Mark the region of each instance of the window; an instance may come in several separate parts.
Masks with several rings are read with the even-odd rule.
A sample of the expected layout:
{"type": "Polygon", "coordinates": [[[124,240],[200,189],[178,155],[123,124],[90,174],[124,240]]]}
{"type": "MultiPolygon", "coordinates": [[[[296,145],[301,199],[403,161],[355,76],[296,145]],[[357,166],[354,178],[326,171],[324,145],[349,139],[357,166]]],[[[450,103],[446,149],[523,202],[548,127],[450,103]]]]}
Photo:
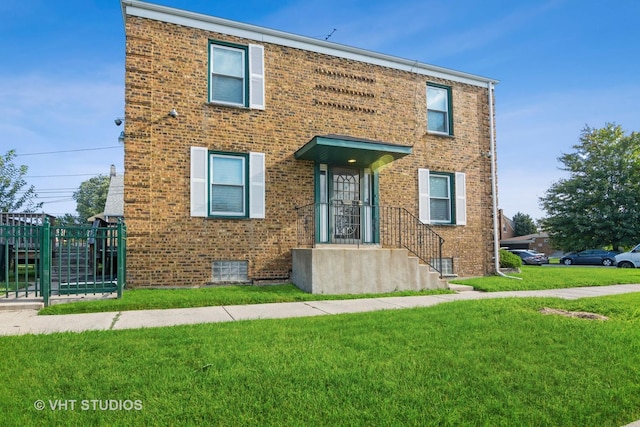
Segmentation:
{"type": "Polygon", "coordinates": [[[223,46],[216,45],[212,45],[211,52],[211,100],[216,102],[239,105],[245,105],[245,50],[223,46]]]}
{"type": "Polygon", "coordinates": [[[460,172],[450,173],[432,172],[427,169],[418,169],[418,176],[419,198],[419,218],[423,223],[432,224],[449,224],[466,225],[466,175],[460,172]]]}
{"type": "Polygon", "coordinates": [[[442,222],[451,223],[451,201],[450,176],[444,175],[437,175],[433,174],[429,176],[430,212],[430,220],[433,222],[442,222]]]}
{"type": "Polygon", "coordinates": [[[245,156],[214,154],[210,154],[209,165],[209,171],[210,175],[209,180],[210,185],[209,198],[210,205],[209,212],[212,215],[225,216],[245,216],[246,212],[245,208],[246,202],[246,179],[245,156]]]}
{"type": "Polygon", "coordinates": [[[427,84],[427,125],[428,131],[443,134],[452,135],[451,102],[451,90],[449,87],[431,84],[427,84]]]}
{"type": "Polygon", "coordinates": [[[265,218],[265,157],[264,153],[247,153],[249,154],[211,152],[207,149],[202,147],[191,147],[191,216],[200,217],[265,218]]]}
{"type": "Polygon", "coordinates": [[[248,282],[248,261],[244,260],[240,261],[213,261],[212,272],[212,282],[218,283],[239,282],[248,282]]]}
{"type": "Polygon", "coordinates": [[[453,268],[453,258],[432,258],[431,261],[431,265],[436,266],[441,265],[442,269],[441,273],[446,276],[452,276],[454,275],[453,268]]]}
{"type": "Polygon", "coordinates": [[[210,64],[209,101],[218,104],[259,109],[264,109],[264,46],[254,45],[244,46],[219,42],[210,42],[209,60],[210,64]]]}

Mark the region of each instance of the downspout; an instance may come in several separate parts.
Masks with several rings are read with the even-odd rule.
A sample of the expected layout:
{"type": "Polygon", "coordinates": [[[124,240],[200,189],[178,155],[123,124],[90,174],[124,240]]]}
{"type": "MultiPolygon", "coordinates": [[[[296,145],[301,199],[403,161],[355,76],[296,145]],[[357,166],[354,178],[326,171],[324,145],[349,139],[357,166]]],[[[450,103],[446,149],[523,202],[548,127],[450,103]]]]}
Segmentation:
{"type": "Polygon", "coordinates": [[[493,82],[488,82],[489,123],[490,125],[490,150],[491,172],[491,181],[493,220],[494,248],[494,254],[495,270],[497,275],[504,277],[521,280],[521,278],[513,276],[508,276],[500,271],[500,262],[499,251],[500,247],[499,240],[499,230],[498,217],[496,171],[496,145],[494,128],[495,124],[494,120],[493,101],[493,93],[494,87],[493,82]]]}

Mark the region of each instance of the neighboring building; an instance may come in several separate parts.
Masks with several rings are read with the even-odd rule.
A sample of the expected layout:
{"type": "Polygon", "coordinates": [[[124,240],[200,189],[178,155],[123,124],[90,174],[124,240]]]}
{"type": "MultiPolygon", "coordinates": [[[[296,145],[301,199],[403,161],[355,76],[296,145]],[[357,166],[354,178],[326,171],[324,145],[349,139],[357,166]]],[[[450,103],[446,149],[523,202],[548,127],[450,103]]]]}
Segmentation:
{"type": "Polygon", "coordinates": [[[122,0],[126,39],[124,213],[127,223],[127,283],[131,286],[183,285],[193,286],[234,281],[292,280],[304,290],[326,293],[375,291],[442,286],[442,282],[419,278],[434,275],[417,264],[415,256],[448,274],[476,276],[495,272],[494,190],[493,91],[495,80],[333,43],[139,1],[122,0]]]}
{"type": "Polygon", "coordinates": [[[548,256],[552,255],[557,252],[551,247],[548,233],[544,232],[502,239],[500,242],[501,247],[512,249],[516,249],[535,250],[545,254],[548,256]]]}
{"type": "Polygon", "coordinates": [[[124,175],[116,173],[115,165],[112,165],[110,172],[110,180],[104,211],[105,220],[110,223],[116,223],[124,217],[124,175]]]}
{"type": "Polygon", "coordinates": [[[87,221],[93,223],[97,220],[103,224],[115,224],[120,220],[124,219],[124,175],[116,173],[116,169],[114,165],[111,164],[109,180],[109,185],[104,210],[102,212],[87,219],[87,221]]]}
{"type": "Polygon", "coordinates": [[[502,209],[500,209],[499,214],[500,230],[499,237],[501,241],[504,239],[508,239],[516,236],[515,229],[515,224],[513,220],[504,215],[502,209]]]}

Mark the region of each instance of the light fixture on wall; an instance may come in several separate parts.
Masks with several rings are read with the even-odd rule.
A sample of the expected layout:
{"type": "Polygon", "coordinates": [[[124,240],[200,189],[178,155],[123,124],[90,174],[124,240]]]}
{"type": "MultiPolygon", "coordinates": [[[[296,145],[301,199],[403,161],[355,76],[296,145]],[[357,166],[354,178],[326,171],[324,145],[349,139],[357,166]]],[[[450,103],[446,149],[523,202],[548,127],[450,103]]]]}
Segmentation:
{"type": "MultiPolygon", "coordinates": [[[[113,120],[116,126],[120,126],[124,123],[125,119],[121,117],[119,117],[113,120]]],[[[118,137],[118,141],[120,144],[124,144],[125,140],[125,135],[124,131],[121,131],[120,135],[118,137]]]]}
{"type": "MultiPolygon", "coordinates": [[[[121,131],[120,135],[118,137],[118,141],[120,144],[124,144],[127,135],[126,135],[124,131],[121,131]]],[[[119,117],[113,120],[116,126],[120,126],[125,122],[125,118],[119,117]]],[[[175,118],[177,118],[178,114],[177,110],[174,108],[168,112],[168,116],[175,118]]]]}

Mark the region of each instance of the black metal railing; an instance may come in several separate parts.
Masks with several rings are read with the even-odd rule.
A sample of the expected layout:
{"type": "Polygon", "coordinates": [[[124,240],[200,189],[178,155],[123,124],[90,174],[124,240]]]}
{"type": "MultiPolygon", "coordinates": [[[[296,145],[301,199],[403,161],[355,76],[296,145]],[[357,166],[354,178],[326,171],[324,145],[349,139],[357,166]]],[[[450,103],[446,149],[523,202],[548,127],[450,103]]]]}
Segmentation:
{"type": "Polygon", "coordinates": [[[304,247],[314,247],[318,244],[327,243],[357,245],[371,243],[379,243],[382,247],[393,248],[404,248],[443,275],[442,247],[445,240],[428,225],[423,223],[414,215],[404,208],[361,204],[357,202],[338,201],[333,203],[315,203],[296,208],[298,245],[304,247]]]}

